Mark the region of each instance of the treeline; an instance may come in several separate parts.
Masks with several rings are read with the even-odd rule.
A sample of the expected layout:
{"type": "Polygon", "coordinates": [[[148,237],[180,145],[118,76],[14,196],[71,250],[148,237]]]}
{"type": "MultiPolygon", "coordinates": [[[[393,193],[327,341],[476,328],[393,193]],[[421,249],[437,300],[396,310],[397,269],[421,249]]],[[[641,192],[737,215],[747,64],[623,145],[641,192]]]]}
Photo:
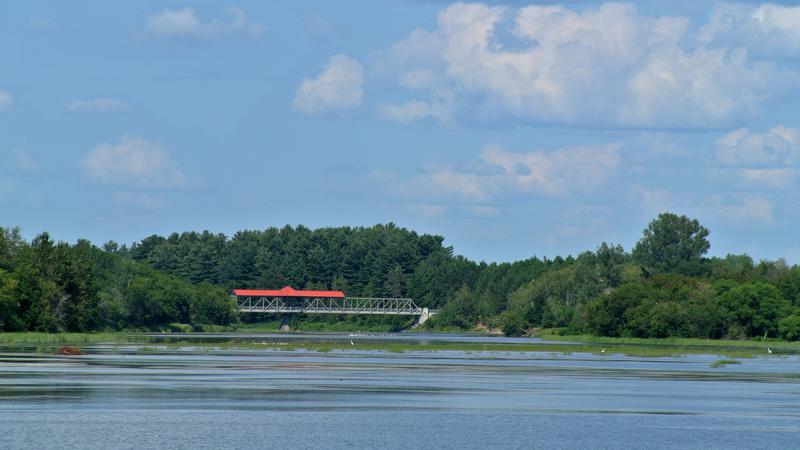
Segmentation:
{"type": "Polygon", "coordinates": [[[80,332],[102,330],[141,329],[163,329],[172,323],[193,324],[200,329],[208,325],[227,325],[237,320],[236,313],[223,288],[207,283],[194,284],[181,278],[163,273],[123,255],[99,249],[84,239],[73,245],[53,241],[47,233],[40,234],[29,243],[22,240],[19,228],[8,229],[0,228],[0,331],[63,331],[80,332]]]}
{"type": "MultiPolygon", "coordinates": [[[[512,335],[543,327],[608,336],[735,338],[763,336],[797,340],[800,336],[800,268],[781,261],[754,262],[747,254],[707,259],[709,232],[694,219],[663,213],[648,226],[638,244],[628,253],[619,245],[602,243],[596,250],[565,258],[533,258],[512,263],[477,263],[453,254],[442,237],[416,233],[393,225],[309,229],[303,226],[239,232],[230,237],[221,234],[189,232],[167,236],[151,236],[128,247],[109,242],[100,249],[83,240],[74,245],[54,244],[46,233],[25,244],[16,230],[4,230],[0,239],[0,296],[3,329],[78,330],[163,327],[174,322],[193,324],[229,324],[238,320],[226,295],[232,288],[279,288],[287,284],[296,288],[344,290],[348,296],[412,297],[420,305],[441,310],[429,323],[431,327],[468,329],[480,324],[499,328],[512,335]],[[46,319],[32,319],[38,310],[46,319]]],[[[389,320],[378,316],[358,322],[389,320]]]]}

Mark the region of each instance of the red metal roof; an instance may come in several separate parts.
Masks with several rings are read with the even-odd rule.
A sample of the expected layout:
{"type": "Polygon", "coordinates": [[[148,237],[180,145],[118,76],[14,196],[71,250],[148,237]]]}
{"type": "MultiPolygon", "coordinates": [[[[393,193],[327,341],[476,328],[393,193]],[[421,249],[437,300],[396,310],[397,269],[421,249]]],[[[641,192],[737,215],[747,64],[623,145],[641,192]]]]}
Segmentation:
{"type": "Polygon", "coordinates": [[[298,297],[321,298],[344,298],[345,296],[344,292],[340,291],[327,291],[305,290],[296,290],[289,286],[286,286],[279,290],[258,290],[236,289],[232,292],[237,296],[272,297],[298,297]]]}

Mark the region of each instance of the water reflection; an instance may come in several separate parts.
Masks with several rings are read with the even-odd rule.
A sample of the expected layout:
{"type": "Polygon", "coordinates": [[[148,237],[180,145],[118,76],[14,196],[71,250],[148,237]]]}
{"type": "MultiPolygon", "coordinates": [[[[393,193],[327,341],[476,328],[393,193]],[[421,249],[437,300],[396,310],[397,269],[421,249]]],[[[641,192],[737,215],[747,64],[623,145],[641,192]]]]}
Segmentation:
{"type": "MultiPolygon", "coordinates": [[[[455,351],[391,353],[357,350],[343,350],[319,353],[308,351],[172,349],[131,345],[98,345],[85,348],[87,355],[66,357],[19,351],[0,353],[0,446],[11,448],[131,448],[154,447],[185,448],[253,448],[257,447],[350,448],[402,447],[409,448],[623,448],[793,448],[800,440],[800,359],[796,356],[744,359],[742,363],[711,369],[715,355],[695,355],[679,358],[640,358],[577,353],[570,355],[547,352],[461,352],[455,351]]],[[[313,335],[299,339],[330,339],[328,335],[313,335]]]]}

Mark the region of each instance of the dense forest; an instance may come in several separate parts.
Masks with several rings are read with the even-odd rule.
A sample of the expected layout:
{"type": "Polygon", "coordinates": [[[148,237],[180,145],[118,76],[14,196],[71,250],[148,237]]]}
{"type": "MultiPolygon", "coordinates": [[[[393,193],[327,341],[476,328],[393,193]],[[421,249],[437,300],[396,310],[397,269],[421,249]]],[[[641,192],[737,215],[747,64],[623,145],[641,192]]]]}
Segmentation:
{"type": "MultiPolygon", "coordinates": [[[[478,263],[456,255],[442,237],[416,233],[393,225],[312,229],[301,226],[238,232],[231,237],[206,231],[148,237],[127,247],[110,241],[99,248],[82,239],[73,245],[55,241],[45,232],[26,243],[18,228],[0,229],[0,328],[5,331],[80,331],[138,329],[160,330],[193,326],[194,330],[208,330],[255,318],[238,316],[227,294],[234,288],[279,288],[285,285],[303,288],[344,290],[348,296],[411,296],[418,304],[442,311],[425,325],[433,328],[470,328],[480,326],[499,328],[515,336],[539,328],[557,328],[566,333],[587,333],[606,336],[731,338],[766,337],[800,340],[800,266],[788,266],[783,260],[754,262],[747,254],[707,258],[709,231],[695,220],[665,212],[650,223],[633,249],[628,252],[618,245],[602,242],[595,250],[564,258],[532,258],[511,263],[478,263]]],[[[399,319],[377,317],[358,320],[390,321],[399,319]]],[[[320,320],[354,320],[351,316],[320,320]]]]}

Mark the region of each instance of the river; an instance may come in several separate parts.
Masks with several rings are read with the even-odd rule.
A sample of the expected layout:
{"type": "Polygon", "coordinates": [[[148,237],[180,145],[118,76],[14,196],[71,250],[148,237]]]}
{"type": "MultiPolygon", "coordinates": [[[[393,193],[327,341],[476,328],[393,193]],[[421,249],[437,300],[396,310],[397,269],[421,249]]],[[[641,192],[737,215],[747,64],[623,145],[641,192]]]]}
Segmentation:
{"type": "MultiPolygon", "coordinates": [[[[309,448],[316,449],[361,448],[562,448],[787,449],[800,447],[800,356],[775,356],[741,359],[741,364],[710,367],[719,357],[712,355],[647,358],[593,353],[421,351],[387,352],[344,349],[326,352],[277,350],[215,350],[201,347],[172,349],[155,346],[98,344],[85,347],[84,356],[58,356],[26,349],[4,350],[0,357],[0,444],[1,448],[129,449],[152,448],[309,448]]],[[[263,339],[307,339],[315,336],[263,335],[263,339]]],[[[345,339],[381,339],[373,336],[341,336],[345,339]]],[[[431,339],[415,336],[392,339],[431,339]]]]}

